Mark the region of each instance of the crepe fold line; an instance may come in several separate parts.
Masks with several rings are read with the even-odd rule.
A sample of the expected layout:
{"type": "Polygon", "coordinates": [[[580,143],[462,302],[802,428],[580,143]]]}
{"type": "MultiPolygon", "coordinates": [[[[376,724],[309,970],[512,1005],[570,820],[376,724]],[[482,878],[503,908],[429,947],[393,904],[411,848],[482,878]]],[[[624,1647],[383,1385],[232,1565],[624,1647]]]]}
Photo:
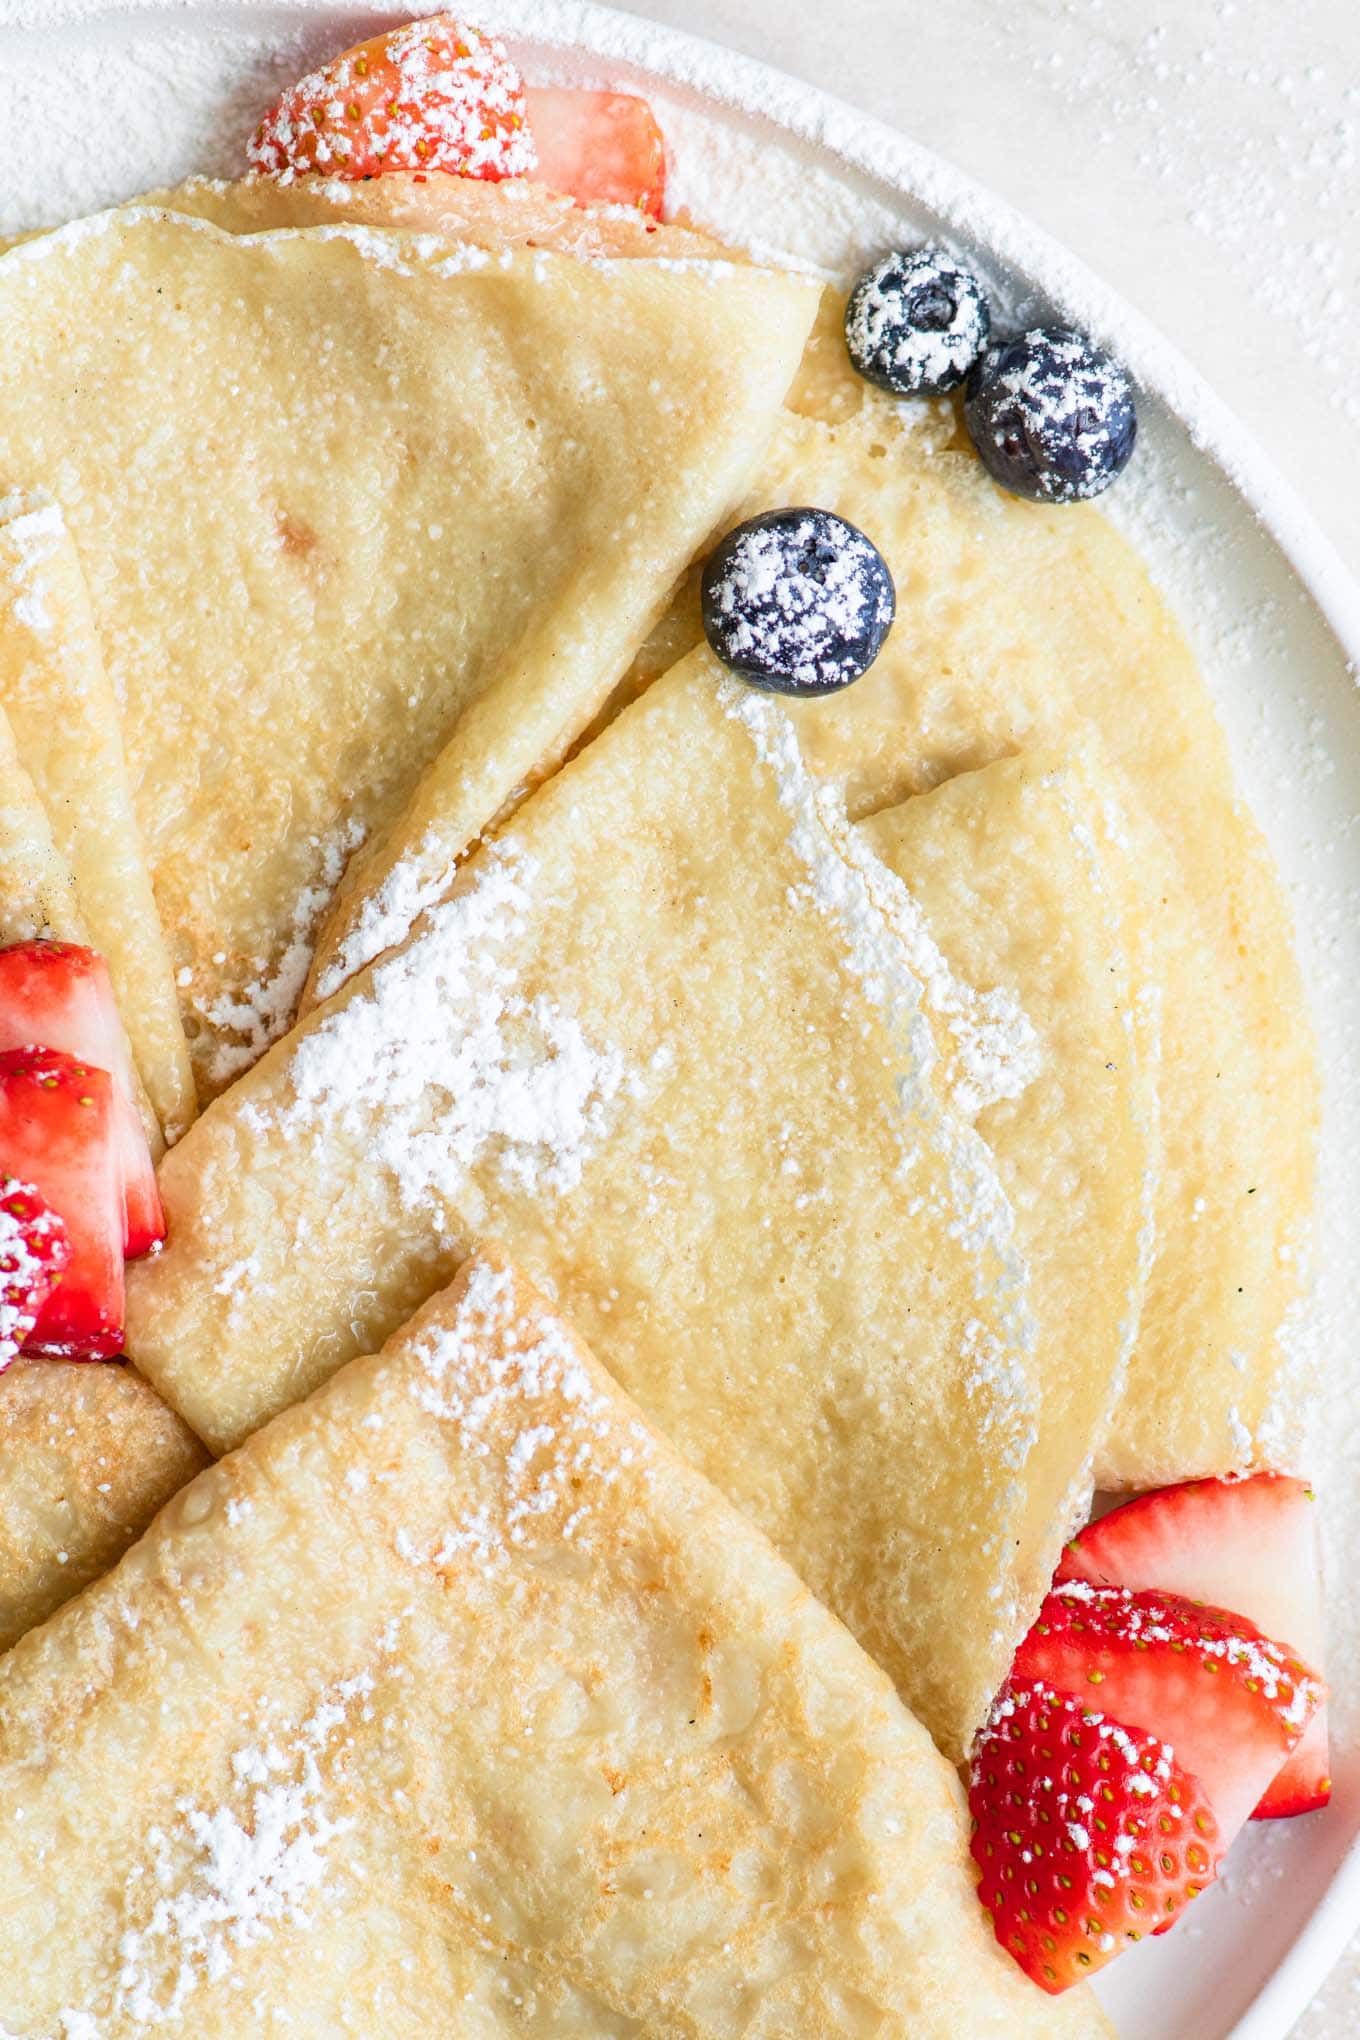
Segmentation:
{"type": "MultiPolygon", "coordinates": [[[[1261,832],[1239,797],[1223,729],[1189,643],[1132,545],[1093,506],[1036,507],[997,489],[979,463],[950,402],[900,404],[853,374],[844,351],[840,299],[828,293],[770,453],[740,516],[813,501],[861,526],[885,555],[900,593],[896,624],[872,670],[849,690],[791,708],[808,767],[844,792],[852,816],[862,817],[1035,744],[1075,749],[1085,729],[1096,731],[1123,822],[1126,947],[1137,1009],[1157,1039],[1161,1165],[1153,1249],[1136,1348],[1094,1470],[1100,1486],[1142,1489],[1190,1478],[1297,1464],[1301,1417],[1311,1385],[1305,1331],[1319,1099],[1315,1046],[1284,892],[1261,832]]],[[[625,702],[701,636],[695,573],[615,696],[625,702]]]]}
{"type": "MultiPolygon", "coordinates": [[[[149,1132],[154,1151],[183,1132],[196,1112],[195,1090],[171,966],[133,808],[119,709],[105,671],[79,559],[60,506],[45,489],[0,495],[0,701],[78,900],[81,935],[105,957],[151,1113],[149,1132]]],[[[49,923],[51,934],[68,932],[49,923]]]]}
{"type": "Polygon", "coordinates": [[[614,685],[690,557],[745,489],[765,448],[815,309],[816,289],[801,278],[714,258],[591,259],[525,243],[518,201],[487,192],[478,240],[341,223],[240,235],[166,208],[132,206],[23,243],[0,258],[0,475],[53,491],[74,533],[123,727],[136,810],[177,974],[199,1091],[210,1097],[287,1028],[306,978],[316,929],[354,852],[364,848],[370,883],[401,856],[424,857],[432,788],[447,838],[432,851],[439,866],[557,761],[614,685]]]}
{"type": "Polygon", "coordinates": [[[495,1252],[480,1257],[374,1359],[361,1359],[191,1485],[112,1574],[0,1664],[0,2024],[48,2040],[82,2015],[101,2040],[157,2029],[211,2037],[254,2033],[695,2036],[876,2032],[906,2036],[1093,2036],[1110,2030],[1086,1991],[1045,1998],[998,1947],[976,1899],[959,1783],[879,1671],[742,1517],[650,1428],[560,1316],[495,1252]]]}
{"type": "Polygon", "coordinates": [[[699,228],[658,222],[623,206],[595,208],[529,180],[486,181],[385,170],[380,177],[362,180],[330,179],[311,174],[286,184],[272,176],[252,173],[235,181],[193,176],[178,185],[150,192],[137,202],[200,218],[233,233],[253,233],[349,222],[381,230],[417,231],[499,252],[511,246],[542,248],[587,259],[749,260],[699,228]]]}
{"type": "Polygon", "coordinates": [[[470,1242],[494,1232],[559,1299],[622,1384],[700,1468],[746,1509],[886,1668],[951,1753],[960,1755],[1006,1671],[1039,1563],[1018,1529],[1038,1407],[1024,1265],[1013,1249],[1010,1211],[984,1144],[937,1091],[912,955],[880,898],[892,875],[816,795],[780,709],[728,681],[706,653],[687,661],[526,802],[505,834],[465,864],[454,893],[394,952],[319,1009],[208,1111],[161,1171],[170,1235],[163,1255],[129,1271],[129,1350],[198,1432],[222,1450],[398,1324],[449,1275],[470,1242]]]}
{"type": "Polygon", "coordinates": [[[1029,1271],[1029,1302],[1036,1329],[1037,1443],[1026,1465],[1022,1551],[1033,1565],[1023,1593],[1032,1606],[1049,1589],[1059,1547],[1089,1514],[1095,1453],[1120,1394],[1140,1323],[1160,1173],[1155,1046],[1133,998],[1124,910],[1138,895],[1125,861],[1121,816],[1097,746],[1041,746],[959,776],[862,823],[862,832],[903,883],[944,1090],[973,1121],[991,1155],[1014,1217],[1016,1243],[1029,1271]]]}
{"type": "Polygon", "coordinates": [[[89,939],[69,864],[57,849],[47,812],[20,757],[11,722],[0,703],[0,923],[6,944],[46,939],[84,942],[89,939]]]}

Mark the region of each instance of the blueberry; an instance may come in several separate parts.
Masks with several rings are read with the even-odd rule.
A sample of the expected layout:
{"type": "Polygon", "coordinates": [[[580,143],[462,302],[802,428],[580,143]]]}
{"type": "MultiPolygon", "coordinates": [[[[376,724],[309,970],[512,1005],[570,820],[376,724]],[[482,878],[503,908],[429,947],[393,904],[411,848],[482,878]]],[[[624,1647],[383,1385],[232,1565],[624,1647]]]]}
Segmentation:
{"type": "Polygon", "coordinates": [[[889,253],[860,278],[849,297],[845,317],[845,339],[853,366],[866,379],[899,395],[939,395],[960,384],[986,345],[990,330],[990,309],[977,278],[939,244],[929,244],[913,251],[889,253]]]}
{"type": "Polygon", "coordinates": [[[789,695],[816,696],[836,691],[860,677],[877,657],[895,615],[895,591],[890,571],[874,544],[856,527],[821,508],[793,508],[766,512],[738,526],[723,539],[706,562],[702,583],[702,619],[709,644],[724,664],[753,685],[789,695]]]}
{"type": "Polygon", "coordinates": [[[1057,327],[1033,330],[989,349],[969,374],[964,417],[976,450],[993,477],[1010,491],[1036,502],[1063,503],[1094,497],[1106,489],[1128,463],[1135,446],[1137,419],[1132,381],[1121,365],[1079,332],[1057,327]]]}

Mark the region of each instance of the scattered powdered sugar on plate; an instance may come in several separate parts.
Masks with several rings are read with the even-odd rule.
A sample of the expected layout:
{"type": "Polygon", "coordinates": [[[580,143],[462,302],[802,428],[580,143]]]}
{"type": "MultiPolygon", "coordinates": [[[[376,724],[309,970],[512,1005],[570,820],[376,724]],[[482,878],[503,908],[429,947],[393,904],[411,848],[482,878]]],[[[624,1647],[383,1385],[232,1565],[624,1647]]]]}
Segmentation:
{"type": "MultiPolygon", "coordinates": [[[[476,1165],[491,1161],[508,1181],[531,1194],[567,1191],[579,1181],[587,1156],[606,1129],[611,1105],[633,1085],[619,1050],[590,1044],[577,1020],[546,994],[524,995],[515,961],[526,933],[535,863],[508,837],[484,853],[462,891],[430,910],[405,948],[376,965],[355,993],[298,1040],[287,1065],[294,1099],[275,1114],[280,1129],[337,1122],[394,1176],[409,1207],[427,1213],[451,1201],[476,1165]]],[[[262,1124],[260,1108],[250,1106],[243,1116],[262,1124]]]]}
{"type": "MultiPolygon", "coordinates": [[[[1360,264],[1351,227],[1351,194],[1360,160],[1360,80],[1329,62],[1322,24],[1297,18],[1273,36],[1243,33],[1244,7],[1227,0],[1212,8],[1148,10],[1135,29],[1098,0],[1066,0],[1061,36],[1026,36],[1022,62],[1063,110],[1079,115],[1096,148],[1130,155],[1138,169],[1169,193],[1189,233],[1230,266],[1251,300],[1286,326],[1341,417],[1360,427],[1360,362],[1354,313],[1360,286],[1360,264]],[[1228,94],[1239,110],[1231,153],[1216,145],[1228,94]],[[1312,233],[1289,232],[1290,214],[1311,216],[1312,233]]],[[[1001,18],[998,32],[1018,45],[1017,25],[1001,18]]]]}

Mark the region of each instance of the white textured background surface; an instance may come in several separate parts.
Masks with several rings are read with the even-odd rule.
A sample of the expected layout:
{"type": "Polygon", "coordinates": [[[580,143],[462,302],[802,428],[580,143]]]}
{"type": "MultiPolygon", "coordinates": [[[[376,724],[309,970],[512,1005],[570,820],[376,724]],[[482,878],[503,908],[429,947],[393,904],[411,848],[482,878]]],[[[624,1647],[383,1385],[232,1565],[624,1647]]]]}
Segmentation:
{"type": "MultiPolygon", "coordinates": [[[[1323,524],[1354,574],[1360,576],[1360,0],[633,0],[632,11],[713,38],[809,80],[905,131],[997,191],[1060,239],[1165,331],[1237,412],[1323,524]]],[[[1360,1930],[1347,1957],[1294,2033],[1296,2040],[1356,2040],[1360,2033],[1360,1930]]]]}

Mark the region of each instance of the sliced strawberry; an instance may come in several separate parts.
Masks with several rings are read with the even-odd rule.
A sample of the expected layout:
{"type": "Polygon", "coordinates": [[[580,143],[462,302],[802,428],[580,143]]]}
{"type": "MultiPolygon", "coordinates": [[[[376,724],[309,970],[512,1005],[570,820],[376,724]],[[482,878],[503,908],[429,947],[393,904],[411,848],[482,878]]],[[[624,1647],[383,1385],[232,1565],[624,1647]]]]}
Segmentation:
{"type": "Polygon", "coordinates": [[[1076,1581],[1059,1586],[1045,1600],[1036,1623],[1017,1650],[1012,1677],[1043,1682],[1099,1707],[1110,1719],[1162,1738],[1208,1793],[1225,1849],[1300,1739],[1325,1692],[1322,1682],[1285,1648],[1264,1637],[1248,1619],[1171,1595],[1097,1587],[1076,1581]]]}
{"type": "Polygon", "coordinates": [[[365,179],[386,170],[447,173],[494,180],[525,175],[534,168],[534,147],[527,127],[523,82],[502,41],[445,14],[414,21],[345,52],[289,89],[267,115],[247,147],[253,167],[284,179],[313,172],[344,179],[365,179]]]}
{"type": "Polygon", "coordinates": [[[121,1351],[123,1337],[123,1186],[114,1085],[108,1074],[56,1049],[36,1048],[0,1053],[0,1152],[8,1173],[33,1186],[64,1222],[70,1245],[69,1263],[38,1314],[28,1349],[75,1358],[102,1358],[121,1351]]]}
{"type": "Polygon", "coordinates": [[[664,137],[647,100],[623,93],[532,87],[526,93],[529,123],[539,161],[531,179],[589,204],[617,204],[633,207],[660,219],[664,202],[667,164],[664,137]]]}
{"type": "Polygon", "coordinates": [[[41,1311],[69,1265],[72,1251],[66,1226],[60,1215],[49,1207],[34,1185],[8,1177],[0,1179],[0,1373],[12,1363],[32,1334],[41,1311]]]}
{"type": "Polygon", "coordinates": [[[1000,1942],[1033,1980],[1052,1995],[1089,1976],[1135,1941],[1169,1930],[1185,1907],[1215,1876],[1223,1852],[1212,1807],[1201,1785],[1156,1736],[1124,1727],[1040,1682],[1012,1681],[1004,1690],[976,1742],[968,1798],[975,1826],[971,1849],[981,1872],[979,1896],[1000,1942]]]}
{"type": "Polygon", "coordinates": [[[105,960],[94,951],[76,944],[33,942],[0,949],[0,1052],[37,1044],[62,1050],[110,1073],[117,1093],[119,1143],[123,1158],[125,1209],[125,1255],[134,1258],[165,1237],[165,1225],[152,1159],[135,1101],[135,1079],[130,1051],[105,960]]]}
{"type": "MultiPolygon", "coordinates": [[[[1304,1480],[1264,1472],[1244,1479],[1196,1481],[1138,1496],[1086,1528],[1065,1550],[1057,1579],[1084,1579],[1093,1584],[1161,1590],[1237,1611],[1320,1672],[1324,1664],[1324,1626],[1313,1491],[1304,1480]]],[[[1279,1818],[1325,1806],[1331,1793],[1326,1702],[1318,1709],[1294,1752],[1265,1792],[1252,1818],[1279,1818]]]]}

